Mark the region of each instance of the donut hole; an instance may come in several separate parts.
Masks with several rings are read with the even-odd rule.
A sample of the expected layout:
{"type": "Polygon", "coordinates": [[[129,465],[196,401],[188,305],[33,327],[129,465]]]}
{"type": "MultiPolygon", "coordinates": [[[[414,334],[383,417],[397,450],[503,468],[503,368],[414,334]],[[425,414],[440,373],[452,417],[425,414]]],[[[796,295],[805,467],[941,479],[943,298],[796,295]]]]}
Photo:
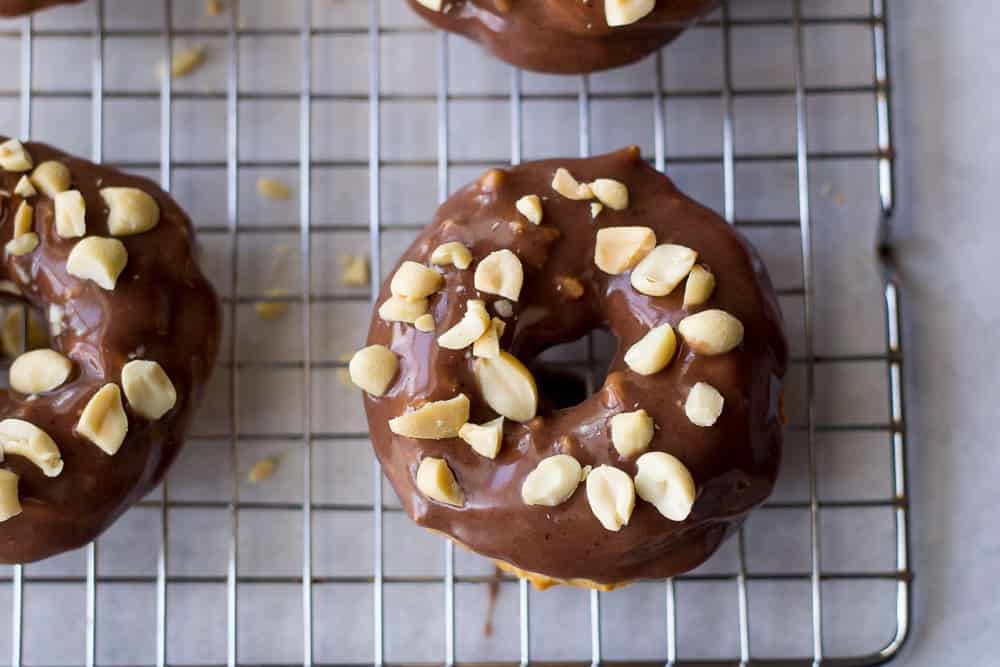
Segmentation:
{"type": "Polygon", "coordinates": [[[548,348],[527,364],[535,379],[540,396],[554,409],[567,409],[582,403],[603,386],[617,348],[617,338],[607,330],[602,328],[594,330],[575,340],[560,343],[548,348]]]}

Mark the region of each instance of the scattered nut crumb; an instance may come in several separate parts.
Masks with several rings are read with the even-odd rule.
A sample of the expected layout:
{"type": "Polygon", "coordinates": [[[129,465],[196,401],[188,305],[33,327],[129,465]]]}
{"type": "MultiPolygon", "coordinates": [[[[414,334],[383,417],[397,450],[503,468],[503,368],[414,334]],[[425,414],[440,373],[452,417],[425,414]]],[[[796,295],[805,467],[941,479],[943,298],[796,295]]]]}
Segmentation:
{"type": "MultiPolygon", "coordinates": [[[[203,64],[206,58],[207,49],[203,44],[174,51],[171,61],[170,71],[172,78],[181,78],[192,73],[203,64]]],[[[163,72],[162,64],[159,68],[159,74],[162,78],[163,72]]]]}
{"type": "MultiPolygon", "coordinates": [[[[258,316],[265,320],[272,321],[280,319],[287,313],[289,305],[286,301],[280,300],[265,300],[254,303],[254,309],[258,316]]],[[[270,288],[264,291],[264,295],[273,299],[278,299],[289,296],[288,290],[281,288],[270,288]]]]}
{"type": "Polygon", "coordinates": [[[342,272],[341,270],[341,281],[344,286],[363,287],[368,285],[370,281],[370,274],[368,258],[364,255],[345,255],[341,257],[342,272]]]}
{"type": "Polygon", "coordinates": [[[276,470],[280,459],[276,456],[272,456],[261,459],[254,464],[249,471],[247,476],[248,482],[255,484],[264,481],[272,476],[276,470]]]}
{"type": "Polygon", "coordinates": [[[212,17],[219,16],[224,10],[224,6],[222,0],[206,0],[205,12],[206,16],[212,17]]]}
{"type": "Polygon", "coordinates": [[[256,187],[259,195],[265,198],[273,200],[289,200],[291,197],[291,188],[283,182],[277,179],[266,177],[261,177],[257,179],[256,187]]]}

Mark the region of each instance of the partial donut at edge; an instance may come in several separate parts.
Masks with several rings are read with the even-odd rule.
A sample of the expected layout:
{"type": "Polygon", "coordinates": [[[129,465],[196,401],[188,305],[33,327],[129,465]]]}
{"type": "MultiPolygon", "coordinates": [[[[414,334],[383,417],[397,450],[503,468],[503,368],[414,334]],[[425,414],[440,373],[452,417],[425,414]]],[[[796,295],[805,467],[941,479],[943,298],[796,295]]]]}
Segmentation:
{"type": "MultiPolygon", "coordinates": [[[[107,207],[98,191],[105,187],[135,187],[153,196],[160,209],[159,224],[150,231],[118,238],[127,248],[128,262],[111,292],[66,271],[67,255],[80,239],[63,239],[55,233],[53,201],[40,192],[28,202],[34,206],[34,230],[41,242],[29,255],[3,257],[1,277],[16,283],[28,305],[46,315],[49,303],[63,306],[62,334],[51,338],[49,346],[73,360],[73,372],[66,384],[32,398],[7,389],[0,393],[0,419],[21,418],[44,430],[58,445],[65,465],[60,475],[50,479],[24,457],[8,455],[0,466],[18,474],[22,513],[0,524],[0,563],[32,562],[88,543],[159,482],[182,446],[190,422],[216,359],[221,332],[220,301],[196,263],[193,227],[188,217],[169,195],[151,181],[87,162],[40,143],[24,143],[36,166],[49,159],[64,163],[72,173],[70,188],[80,190],[86,205],[87,236],[108,236],[107,207]],[[80,415],[92,395],[105,383],[121,383],[121,368],[134,358],[157,361],[167,373],[177,392],[176,405],[157,421],[138,416],[122,394],[129,430],[119,451],[111,457],[74,430],[80,415]]],[[[14,214],[22,198],[13,195],[0,198],[0,247],[12,238],[14,214]]],[[[0,170],[0,188],[11,194],[23,174],[0,170]]]]}
{"type": "Polygon", "coordinates": [[[604,1],[558,0],[450,0],[444,3],[443,11],[434,11],[413,0],[408,0],[412,9],[438,28],[460,34],[481,44],[495,56],[508,63],[524,69],[555,74],[581,74],[615,68],[637,61],[678,37],[692,22],[718,8],[720,0],[658,0],[652,12],[632,25],[609,27],[604,14],[604,1]]]}

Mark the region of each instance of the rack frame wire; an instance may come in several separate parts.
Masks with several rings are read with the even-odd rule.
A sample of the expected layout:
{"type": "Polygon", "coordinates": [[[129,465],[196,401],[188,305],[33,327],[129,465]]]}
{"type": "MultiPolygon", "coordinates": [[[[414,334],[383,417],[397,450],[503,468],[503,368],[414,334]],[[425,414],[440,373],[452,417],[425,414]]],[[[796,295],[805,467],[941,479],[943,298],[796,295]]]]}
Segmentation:
{"type": "MultiPolygon", "coordinates": [[[[358,433],[316,432],[312,427],[313,370],[344,365],[312,360],[312,310],[315,304],[351,300],[345,296],[313,294],[311,234],[325,226],[312,223],[312,170],[319,166],[362,166],[368,171],[368,231],[372,274],[377,278],[392,259],[382,257],[382,172],[387,165],[432,166],[437,170],[437,198],[443,201],[449,193],[449,169],[454,166],[488,166],[494,162],[451,159],[449,103],[472,98],[508,102],[511,137],[509,163],[518,164],[522,160],[525,99],[576,99],[579,126],[579,155],[591,153],[591,104],[595,99],[632,97],[630,93],[591,93],[588,76],[580,76],[577,94],[523,92],[521,72],[511,67],[509,96],[454,94],[449,91],[449,35],[440,32],[437,44],[438,89],[431,99],[437,107],[437,156],[434,161],[382,159],[382,102],[400,97],[381,92],[381,36],[406,29],[381,27],[381,0],[368,0],[369,28],[314,28],[311,2],[302,2],[301,28],[264,30],[239,27],[239,0],[228,2],[231,20],[226,30],[181,30],[173,28],[171,0],[162,0],[165,22],[163,31],[106,28],[105,0],[91,0],[97,27],[92,31],[38,31],[29,15],[18,33],[1,32],[21,40],[20,92],[0,92],[0,98],[18,96],[22,138],[32,138],[33,101],[41,96],[88,97],[92,100],[92,159],[104,161],[105,101],[114,98],[156,98],[161,112],[159,163],[118,161],[115,167],[159,169],[161,185],[170,191],[174,169],[223,167],[227,185],[225,227],[201,230],[229,237],[230,298],[223,299],[232,324],[228,331],[229,433],[198,434],[199,439],[227,441],[231,452],[232,494],[229,502],[171,500],[164,482],[160,499],[146,498],[139,506],[158,508],[160,542],[155,577],[99,577],[97,543],[87,546],[84,577],[28,576],[19,565],[5,581],[12,585],[11,665],[23,665],[27,589],[49,583],[81,583],[85,588],[85,649],[80,664],[97,665],[98,586],[105,581],[155,584],[155,665],[168,666],[169,583],[212,582],[224,584],[226,592],[226,666],[244,665],[239,653],[239,585],[249,583],[283,583],[301,585],[303,665],[313,665],[316,627],[313,586],[332,581],[372,584],[372,665],[385,665],[386,632],[385,583],[444,583],[444,644],[441,663],[462,664],[456,654],[456,583],[485,582],[484,577],[456,576],[454,546],[444,540],[442,578],[385,575],[384,514],[397,509],[384,506],[382,475],[376,462],[372,471],[372,504],[316,503],[313,498],[313,443],[366,437],[358,433]],[[237,305],[258,301],[256,296],[238,296],[240,219],[239,178],[242,167],[295,167],[299,176],[298,226],[263,228],[299,234],[301,295],[287,299],[300,303],[303,321],[303,362],[265,362],[238,358],[237,305]],[[318,161],[312,155],[313,102],[335,96],[313,92],[312,42],[315,35],[367,35],[368,47],[368,160],[318,161]],[[163,62],[170,62],[176,36],[223,37],[227,55],[227,82],[224,92],[183,93],[173,90],[171,77],[162,77],[158,94],[112,92],[105,88],[105,42],[112,36],[161,36],[163,62]],[[260,366],[300,369],[304,397],[301,432],[266,436],[239,430],[239,371],[260,366]],[[301,514],[303,547],[300,576],[242,576],[238,563],[241,510],[298,510],[301,514]],[[230,525],[228,566],[223,577],[169,575],[168,563],[169,510],[177,508],[226,509],[230,525]],[[277,436],[302,443],[304,482],[302,503],[249,502],[239,499],[240,444],[277,436]],[[314,513],[328,511],[372,511],[374,570],[370,577],[316,577],[313,572],[314,513]],[[298,100],[300,123],[298,162],[240,160],[240,100],[265,98],[298,100]],[[297,94],[240,91],[240,38],[250,35],[298,37],[303,65],[297,94]],[[173,103],[179,99],[223,99],[227,108],[225,162],[173,160],[173,103]],[[51,93],[34,88],[33,39],[40,34],[92,38],[93,67],[90,91],[51,93]]],[[[794,160],[798,185],[798,220],[802,253],[802,288],[785,291],[803,297],[805,312],[805,364],[808,407],[805,423],[790,427],[806,434],[809,451],[809,501],[769,503],[766,507],[808,509],[810,528],[810,569],[812,654],[790,659],[760,661],[751,652],[748,581],[796,579],[800,574],[747,572],[743,529],[736,537],[739,566],[736,575],[687,575],[694,580],[735,582],[739,653],[726,660],[703,661],[679,659],[676,581],[664,582],[666,652],[660,665],[756,664],[861,666],[885,663],[896,656],[910,632],[911,580],[909,534],[910,506],[907,484],[907,437],[904,407],[901,284],[893,258],[894,149],[891,125],[886,0],[870,0],[870,14],[826,19],[803,19],[802,0],[792,0],[795,53],[795,89],[737,90],[733,83],[731,33],[733,26],[789,24],[779,19],[733,19],[726,1],[720,17],[724,72],[721,91],[664,91],[663,59],[656,57],[656,85],[652,97],[655,167],[663,172],[669,163],[711,163],[712,156],[667,157],[667,97],[717,97],[722,105],[723,217],[736,225],[735,168],[737,161],[794,160]],[[814,416],[814,366],[843,359],[815,357],[812,347],[812,249],[809,174],[810,162],[853,157],[876,159],[880,210],[877,245],[885,319],[885,354],[844,359],[884,362],[888,381],[889,424],[823,425],[814,416]],[[896,581],[896,623],[894,637],[877,652],[862,655],[830,656],[824,651],[822,581],[857,577],[896,581]],[[891,444],[893,497],[882,500],[821,501],[817,492],[816,433],[840,428],[885,433],[891,444]],[[821,570],[819,513],[823,508],[892,507],[896,549],[894,570],[882,573],[832,573],[821,570]],[[807,86],[804,80],[803,25],[826,22],[870,27],[874,58],[872,86],[807,86]],[[805,104],[809,96],[841,92],[873,95],[878,142],[875,151],[810,152],[805,104]],[[795,153],[737,156],[734,137],[736,96],[792,94],[795,102],[796,140],[795,153]]],[[[524,580],[518,581],[518,662],[531,665],[531,590],[524,580]]],[[[604,664],[601,631],[602,593],[590,594],[590,665],[604,664]]],[[[379,288],[375,279],[365,300],[375,301],[379,288]]]]}

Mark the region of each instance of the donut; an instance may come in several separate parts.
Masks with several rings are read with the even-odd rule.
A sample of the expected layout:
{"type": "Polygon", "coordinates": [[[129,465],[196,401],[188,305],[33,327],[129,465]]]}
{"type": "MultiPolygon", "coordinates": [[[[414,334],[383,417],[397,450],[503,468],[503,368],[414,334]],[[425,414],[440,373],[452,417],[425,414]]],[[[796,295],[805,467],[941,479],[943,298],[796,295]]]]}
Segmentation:
{"type": "Polygon", "coordinates": [[[595,158],[550,160],[490,171],[446,200],[382,286],[365,346],[349,360],[350,378],[362,389],[373,448],[406,513],[418,524],[442,534],[542,587],[559,582],[608,589],[639,579],[669,578],[703,563],[772,491],[780,463],[783,421],[780,396],[789,356],[779,306],[765,267],[747,241],[715,213],[684,196],[631,147],[595,158]],[[596,330],[608,330],[618,341],[604,384],[589,396],[566,381],[552,382],[538,358],[546,349],[576,340],[596,330]]]}
{"type": "Polygon", "coordinates": [[[429,22],[442,29],[461,34],[480,43],[495,56],[517,67],[541,72],[565,74],[587,73],[618,67],[637,61],[675,39],[693,21],[717,8],[720,0],[547,0],[543,2],[535,0],[408,0],[411,7],[429,22]]]}
{"type": "Polygon", "coordinates": [[[9,17],[17,16],[30,13],[39,10],[63,4],[77,4],[83,0],[0,0],[0,16],[9,17]]]}
{"type": "Polygon", "coordinates": [[[158,483],[184,443],[185,433],[216,359],[221,325],[219,300],[196,263],[192,223],[179,206],[153,182],[73,157],[42,143],[26,143],[0,136],[0,242],[4,250],[0,279],[28,309],[41,314],[49,326],[47,346],[18,356],[9,368],[9,386],[0,395],[0,562],[28,563],[87,544],[158,483]]]}

